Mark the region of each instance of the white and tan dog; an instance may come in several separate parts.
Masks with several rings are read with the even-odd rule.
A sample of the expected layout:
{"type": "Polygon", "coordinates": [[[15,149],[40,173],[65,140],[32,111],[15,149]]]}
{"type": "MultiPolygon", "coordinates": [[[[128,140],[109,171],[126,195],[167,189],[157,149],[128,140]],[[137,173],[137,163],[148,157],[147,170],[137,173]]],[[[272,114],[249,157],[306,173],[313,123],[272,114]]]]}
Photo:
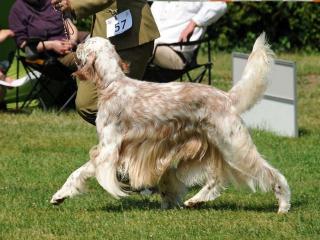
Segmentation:
{"type": "Polygon", "coordinates": [[[262,97],[267,85],[266,76],[273,61],[273,54],[265,40],[263,33],[256,41],[240,82],[227,93],[207,85],[174,82],[165,84],[153,83],[130,79],[123,73],[121,61],[113,46],[108,40],[101,38],[91,38],[77,48],[77,55],[84,67],[78,71],[78,76],[94,81],[99,91],[98,115],[96,121],[99,143],[91,152],[89,161],[71,174],[64,185],[52,198],[51,203],[57,204],[84,191],[86,179],[94,176],[103,188],[115,197],[122,197],[128,194],[117,177],[119,173],[129,178],[130,188],[137,189],[158,185],[162,200],[162,207],[179,206],[188,186],[201,185],[202,189],[190,199],[184,202],[185,206],[191,207],[199,203],[215,199],[220,195],[220,191],[230,183],[249,186],[253,190],[257,187],[264,191],[273,190],[279,203],[278,213],[286,213],[290,207],[290,191],[285,177],[263,159],[257,150],[241,118],[240,114],[252,107],[262,97]]]}

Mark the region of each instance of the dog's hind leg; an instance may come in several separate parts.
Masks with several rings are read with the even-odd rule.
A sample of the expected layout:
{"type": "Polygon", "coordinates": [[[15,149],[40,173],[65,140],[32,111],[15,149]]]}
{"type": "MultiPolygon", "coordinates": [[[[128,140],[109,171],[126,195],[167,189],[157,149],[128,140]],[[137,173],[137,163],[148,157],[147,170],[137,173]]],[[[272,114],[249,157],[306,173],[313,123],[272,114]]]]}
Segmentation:
{"type": "Polygon", "coordinates": [[[220,193],[223,188],[218,184],[216,180],[211,180],[204,186],[203,186],[201,190],[195,195],[191,198],[184,202],[184,205],[187,207],[193,207],[197,205],[205,202],[214,200],[220,196],[220,193]]]}
{"type": "Polygon", "coordinates": [[[87,179],[94,176],[95,172],[95,168],[92,162],[88,160],[88,162],[76,170],[70,175],[65,183],[53,196],[50,202],[51,203],[55,205],[61,204],[66,198],[69,198],[84,192],[85,188],[85,183],[87,179]]]}
{"type": "Polygon", "coordinates": [[[177,178],[176,173],[176,168],[169,168],[162,176],[158,184],[159,191],[162,199],[161,207],[164,209],[176,207],[182,207],[182,199],[187,190],[185,185],[177,178]]]}
{"type": "Polygon", "coordinates": [[[286,213],[290,207],[290,189],[284,176],[264,160],[258,152],[255,145],[253,143],[249,133],[239,117],[233,116],[224,116],[220,121],[219,127],[211,128],[215,130],[210,134],[216,143],[226,163],[240,175],[244,176],[247,185],[254,189],[257,185],[262,191],[267,191],[273,189],[278,200],[279,206],[278,213],[286,213]]]}
{"type": "Polygon", "coordinates": [[[274,186],[274,192],[279,204],[278,213],[287,213],[289,210],[291,205],[290,204],[290,197],[291,195],[289,187],[286,179],[278,170],[274,169],[275,173],[276,173],[274,177],[275,179],[276,184],[274,186]]]}

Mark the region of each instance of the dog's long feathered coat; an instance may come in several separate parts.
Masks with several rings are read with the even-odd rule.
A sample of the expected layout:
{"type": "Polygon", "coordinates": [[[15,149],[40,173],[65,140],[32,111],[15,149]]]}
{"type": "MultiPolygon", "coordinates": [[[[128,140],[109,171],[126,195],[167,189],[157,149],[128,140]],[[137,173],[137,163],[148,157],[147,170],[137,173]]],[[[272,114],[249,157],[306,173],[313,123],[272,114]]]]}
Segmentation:
{"type": "Polygon", "coordinates": [[[262,96],[267,86],[266,76],[273,61],[273,53],[262,34],[256,41],[240,81],[228,93],[206,85],[187,83],[174,83],[162,84],[145,82],[131,79],[125,76],[121,68],[120,59],[113,47],[108,40],[100,38],[91,39],[77,49],[77,56],[85,66],[77,74],[88,79],[93,79],[98,87],[99,93],[99,109],[96,122],[99,138],[99,142],[89,162],[71,175],[64,186],[54,196],[51,202],[56,203],[61,199],[74,195],[65,186],[76,185],[79,190],[87,176],[95,176],[102,187],[115,197],[127,195],[122,189],[117,177],[117,172],[128,177],[131,187],[136,188],[159,185],[160,191],[164,201],[173,205],[179,204],[186,186],[200,184],[204,186],[197,195],[184,203],[190,206],[196,203],[214,199],[219,195],[220,190],[231,181],[240,184],[245,184],[254,189],[257,185],[263,190],[273,189],[279,201],[279,212],[285,212],[289,209],[290,192],[285,178],[261,157],[252,141],[250,136],[239,115],[253,106],[262,96]],[[74,178],[79,180],[77,184],[74,178]]]}

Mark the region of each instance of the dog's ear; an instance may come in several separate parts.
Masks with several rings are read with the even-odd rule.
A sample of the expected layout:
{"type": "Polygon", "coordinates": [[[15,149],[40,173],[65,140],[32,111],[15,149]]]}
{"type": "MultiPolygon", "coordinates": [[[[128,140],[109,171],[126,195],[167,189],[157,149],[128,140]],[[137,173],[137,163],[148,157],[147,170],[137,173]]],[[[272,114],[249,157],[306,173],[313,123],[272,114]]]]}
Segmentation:
{"type": "Polygon", "coordinates": [[[129,72],[130,65],[129,63],[121,59],[119,61],[119,65],[122,70],[125,74],[129,73],[130,71],[129,72]]]}
{"type": "Polygon", "coordinates": [[[76,71],[72,75],[80,79],[80,80],[95,79],[95,73],[96,75],[94,66],[95,60],[96,58],[95,53],[90,53],[87,58],[84,66],[76,71]]]}
{"type": "Polygon", "coordinates": [[[99,154],[99,150],[98,145],[96,145],[94,146],[90,149],[89,156],[90,154],[90,160],[94,160],[99,154]]]}
{"type": "Polygon", "coordinates": [[[96,59],[96,56],[94,52],[90,52],[92,53],[89,53],[86,60],[88,60],[86,62],[91,65],[93,65],[96,59]]]}

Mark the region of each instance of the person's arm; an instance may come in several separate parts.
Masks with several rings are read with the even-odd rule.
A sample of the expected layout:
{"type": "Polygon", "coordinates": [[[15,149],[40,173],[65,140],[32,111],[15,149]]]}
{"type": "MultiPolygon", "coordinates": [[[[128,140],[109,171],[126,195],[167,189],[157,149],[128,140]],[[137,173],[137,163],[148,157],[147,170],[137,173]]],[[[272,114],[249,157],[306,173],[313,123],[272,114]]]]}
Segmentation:
{"type": "Polygon", "coordinates": [[[188,41],[192,35],[194,30],[197,26],[200,27],[205,27],[215,22],[226,12],[227,6],[225,2],[204,2],[202,7],[196,15],[192,18],[187,26],[181,33],[179,39],[179,43],[180,41],[184,42],[188,41]]]}
{"type": "Polygon", "coordinates": [[[77,18],[83,18],[101,11],[104,9],[108,8],[115,0],[80,0],[82,1],[76,0],[51,0],[51,4],[53,5],[55,9],[65,12],[65,11],[69,11],[73,13],[77,18]]]}
{"type": "Polygon", "coordinates": [[[226,12],[227,8],[227,4],[224,2],[214,2],[210,1],[208,2],[203,2],[202,5],[201,9],[199,11],[192,19],[199,27],[204,27],[208,26],[217,21],[226,12]]]}
{"type": "Polygon", "coordinates": [[[68,40],[47,40],[49,41],[44,41],[39,43],[37,47],[37,51],[39,52],[43,52],[49,50],[49,51],[53,51],[61,55],[64,55],[70,52],[72,48],[72,45],[70,41],[68,40]]]}
{"type": "Polygon", "coordinates": [[[25,14],[23,14],[23,10],[18,8],[14,5],[10,11],[9,18],[8,16],[9,24],[9,29],[10,29],[14,32],[16,44],[20,47],[21,47],[22,43],[28,39],[27,28],[27,22],[25,18],[25,14]]]}
{"type": "MultiPolygon", "coordinates": [[[[41,53],[45,51],[53,51],[61,55],[64,55],[70,52],[73,46],[69,40],[48,40],[46,41],[40,41],[37,46],[36,49],[37,52],[41,53]]],[[[20,48],[25,48],[27,44],[27,43],[25,40],[20,46],[20,48]]]]}
{"type": "Polygon", "coordinates": [[[5,75],[3,74],[1,70],[0,71],[0,80],[4,80],[5,79],[5,75]]]}
{"type": "Polygon", "coordinates": [[[7,77],[0,69],[0,80],[4,81],[9,83],[13,81],[14,80],[10,77],[7,77]]]}
{"type": "Polygon", "coordinates": [[[8,29],[4,29],[0,30],[0,42],[2,42],[9,37],[13,37],[14,36],[14,32],[12,30],[8,29]]]}

